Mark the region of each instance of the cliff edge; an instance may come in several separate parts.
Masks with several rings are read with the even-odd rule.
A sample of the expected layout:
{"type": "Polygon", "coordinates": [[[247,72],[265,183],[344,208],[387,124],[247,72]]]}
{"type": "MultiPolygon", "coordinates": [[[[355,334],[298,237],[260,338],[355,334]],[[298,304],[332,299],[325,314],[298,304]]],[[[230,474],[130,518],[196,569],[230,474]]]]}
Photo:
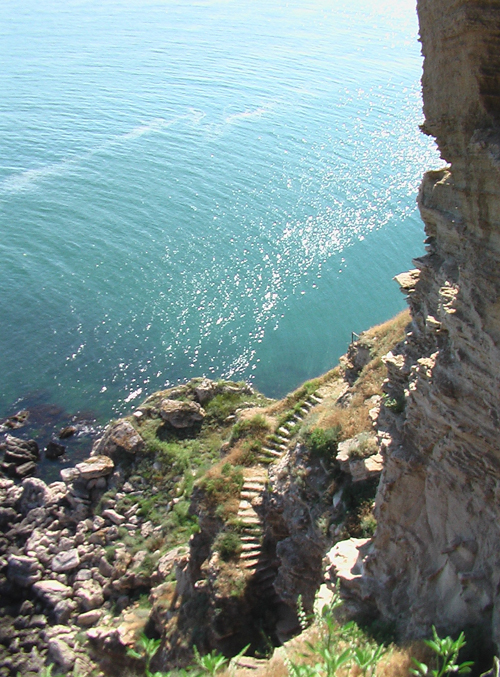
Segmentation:
{"type": "Polygon", "coordinates": [[[389,430],[389,442],[377,498],[378,527],[365,565],[365,593],[385,617],[393,620],[404,636],[420,636],[429,632],[431,623],[451,633],[460,627],[476,626],[500,647],[500,134],[500,2],[496,0],[418,0],[418,10],[424,63],[423,90],[425,120],[423,131],[435,138],[447,168],[425,174],[417,201],[425,224],[427,256],[415,260],[416,269],[398,277],[403,292],[407,294],[412,320],[404,345],[387,359],[389,370],[388,395],[401,405],[389,412],[384,408],[380,426],[389,430]]]}

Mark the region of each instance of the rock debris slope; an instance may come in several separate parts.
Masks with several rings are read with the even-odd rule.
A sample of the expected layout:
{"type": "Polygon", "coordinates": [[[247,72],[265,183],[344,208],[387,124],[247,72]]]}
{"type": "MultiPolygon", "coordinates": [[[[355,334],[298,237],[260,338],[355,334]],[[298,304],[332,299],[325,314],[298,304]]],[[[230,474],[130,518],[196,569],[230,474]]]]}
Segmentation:
{"type": "Polygon", "coordinates": [[[431,622],[449,632],[466,625],[477,625],[500,646],[500,196],[500,1],[419,0],[418,9],[424,62],[423,87],[425,122],[422,130],[435,137],[447,168],[425,174],[418,200],[427,236],[427,255],[415,261],[416,269],[397,278],[410,306],[412,321],[404,346],[386,359],[389,372],[388,395],[400,406],[394,407],[389,427],[391,437],[377,499],[378,525],[370,553],[364,560],[364,594],[409,637],[429,632],[431,622]]]}

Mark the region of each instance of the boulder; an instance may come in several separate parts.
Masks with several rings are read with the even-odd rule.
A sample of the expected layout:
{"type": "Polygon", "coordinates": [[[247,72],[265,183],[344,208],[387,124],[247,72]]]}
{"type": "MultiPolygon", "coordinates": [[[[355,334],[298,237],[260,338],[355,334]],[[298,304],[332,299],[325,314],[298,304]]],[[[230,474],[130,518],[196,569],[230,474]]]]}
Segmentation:
{"type": "Polygon", "coordinates": [[[72,570],[78,567],[80,563],[80,559],[77,548],[67,550],[63,551],[54,556],[51,566],[52,570],[57,573],[64,573],[72,570]]]}
{"type": "Polygon", "coordinates": [[[33,474],[36,472],[36,463],[33,461],[29,461],[18,465],[10,472],[19,478],[23,478],[33,474]]]}
{"type": "Polygon", "coordinates": [[[22,494],[19,503],[19,508],[22,514],[26,514],[34,508],[45,507],[51,498],[51,492],[47,485],[41,479],[29,477],[23,480],[22,485],[22,494]]]}
{"type": "Polygon", "coordinates": [[[203,405],[212,399],[217,393],[217,385],[214,381],[205,378],[193,388],[198,402],[203,405]]]}
{"type": "Polygon", "coordinates": [[[114,510],[109,508],[102,511],[102,516],[110,520],[114,524],[119,526],[119,525],[123,524],[126,520],[124,516],[118,513],[114,510]]]}
{"type": "Polygon", "coordinates": [[[371,479],[376,477],[382,473],[384,463],[382,455],[380,453],[364,459],[351,460],[349,466],[349,470],[354,483],[371,479]]]}
{"type": "Polygon", "coordinates": [[[62,600],[72,596],[72,589],[56,580],[44,580],[35,583],[33,586],[33,591],[46,605],[54,607],[62,600]]]}
{"type": "Polygon", "coordinates": [[[107,427],[105,432],[102,438],[96,441],[92,450],[92,456],[101,455],[108,456],[117,461],[124,457],[129,458],[134,456],[142,450],[144,446],[144,441],[132,425],[126,420],[122,419],[107,427]]]}
{"type": "Polygon", "coordinates": [[[54,608],[54,612],[57,623],[62,624],[66,624],[70,618],[72,614],[77,608],[77,604],[71,599],[63,599],[56,604],[54,608]]]}
{"type": "Polygon", "coordinates": [[[109,475],[114,470],[114,463],[112,459],[107,456],[100,455],[96,455],[80,463],[75,466],[76,470],[80,473],[80,478],[84,480],[90,480],[109,475]]]}
{"type": "Polygon", "coordinates": [[[66,439],[74,435],[77,431],[77,430],[76,426],[71,425],[65,427],[60,430],[59,435],[59,439],[66,439]]]}
{"type": "Polygon", "coordinates": [[[49,659],[59,666],[64,673],[69,673],[74,664],[76,659],[76,655],[72,648],[62,639],[58,637],[49,640],[48,645],[48,651],[49,659]]]}
{"type": "Polygon", "coordinates": [[[367,550],[370,546],[371,540],[367,538],[363,539],[352,538],[347,540],[338,542],[326,555],[327,560],[330,566],[328,573],[330,580],[338,579],[344,591],[355,592],[359,591],[364,570],[364,560],[367,554],[367,550]]]}
{"type": "Polygon", "coordinates": [[[60,471],[61,478],[64,483],[68,484],[77,479],[80,475],[79,471],[75,468],[65,468],[60,471]]]}
{"type": "Polygon", "coordinates": [[[46,458],[51,459],[56,459],[63,455],[66,451],[66,447],[52,440],[46,445],[45,454],[46,458]]]}
{"type": "Polygon", "coordinates": [[[81,614],[77,617],[77,624],[83,627],[89,627],[96,624],[100,620],[102,613],[99,609],[93,609],[95,610],[88,611],[81,614]]]}
{"type": "Polygon", "coordinates": [[[8,563],[7,574],[9,581],[22,587],[27,587],[35,583],[41,579],[42,573],[42,568],[37,558],[20,555],[19,556],[11,554],[8,558],[8,563]]]}
{"type": "Polygon", "coordinates": [[[104,600],[102,588],[96,580],[89,580],[81,583],[78,588],[75,594],[75,598],[78,599],[84,611],[89,611],[100,607],[104,604],[104,600]]]}
{"type": "Polygon", "coordinates": [[[30,461],[35,462],[39,460],[40,454],[38,444],[33,440],[26,441],[15,437],[11,435],[7,435],[5,441],[0,444],[0,451],[5,451],[4,460],[7,463],[14,463],[14,465],[18,466],[30,461]]]}
{"type": "Polygon", "coordinates": [[[163,420],[176,429],[183,429],[191,427],[202,422],[206,414],[199,403],[194,402],[166,399],[161,402],[160,414],[163,420]]]}

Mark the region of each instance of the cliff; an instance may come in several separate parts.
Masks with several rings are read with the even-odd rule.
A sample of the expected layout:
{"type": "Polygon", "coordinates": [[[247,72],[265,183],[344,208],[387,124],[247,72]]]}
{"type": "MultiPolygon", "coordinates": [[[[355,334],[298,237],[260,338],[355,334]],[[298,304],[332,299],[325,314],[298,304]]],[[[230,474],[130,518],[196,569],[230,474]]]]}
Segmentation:
{"type": "Polygon", "coordinates": [[[385,617],[394,621],[404,636],[427,635],[432,623],[449,632],[468,625],[477,626],[500,647],[500,397],[499,386],[500,360],[500,2],[493,0],[418,0],[418,10],[424,63],[423,88],[425,122],[422,131],[433,136],[448,167],[425,174],[417,200],[426,230],[427,255],[415,261],[416,270],[397,278],[408,298],[412,319],[405,343],[387,358],[390,375],[387,391],[400,404],[401,413],[381,411],[378,432],[387,439],[385,465],[377,497],[378,528],[365,564],[364,594],[385,617]]]}

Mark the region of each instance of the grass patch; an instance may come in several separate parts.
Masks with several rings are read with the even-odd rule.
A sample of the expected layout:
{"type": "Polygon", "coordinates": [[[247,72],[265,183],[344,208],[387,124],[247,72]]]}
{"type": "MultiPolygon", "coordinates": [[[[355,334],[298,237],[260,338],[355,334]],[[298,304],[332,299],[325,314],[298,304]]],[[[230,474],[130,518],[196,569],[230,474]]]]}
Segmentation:
{"type": "Polygon", "coordinates": [[[225,561],[238,558],[242,550],[242,543],[238,534],[228,530],[227,532],[221,533],[214,542],[213,549],[218,552],[221,558],[225,561]]]}
{"type": "Polygon", "coordinates": [[[251,418],[241,420],[236,423],[233,427],[231,435],[231,442],[233,443],[241,439],[251,437],[263,440],[269,432],[270,428],[269,424],[266,419],[262,414],[257,414],[251,418]]]}

